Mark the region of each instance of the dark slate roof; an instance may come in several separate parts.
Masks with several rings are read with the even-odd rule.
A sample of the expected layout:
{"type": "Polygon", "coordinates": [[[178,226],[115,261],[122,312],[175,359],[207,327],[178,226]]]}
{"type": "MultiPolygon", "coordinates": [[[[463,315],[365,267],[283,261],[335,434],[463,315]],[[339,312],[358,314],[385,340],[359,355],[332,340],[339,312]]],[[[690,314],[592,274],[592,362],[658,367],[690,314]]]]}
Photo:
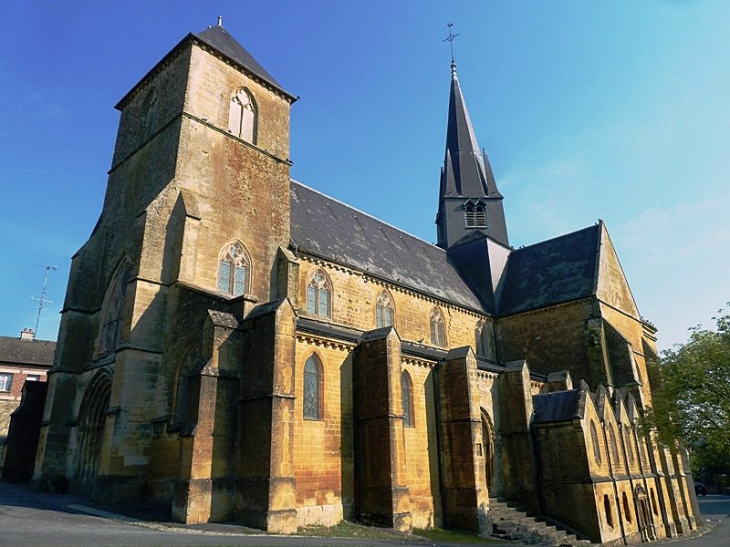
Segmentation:
{"type": "Polygon", "coordinates": [[[446,251],[406,233],[371,216],[292,180],[291,187],[291,236],[293,243],[306,252],[362,271],[391,282],[473,310],[484,311],[481,303],[448,260],[446,251]]]}
{"type": "Polygon", "coordinates": [[[203,43],[245,70],[267,83],[287,97],[293,102],[298,98],[287,92],[254,58],[246,49],[242,46],[221,26],[212,26],[201,32],[189,33],[132,88],[114,107],[121,111],[128,101],[148,78],[156,72],[185,45],[192,39],[203,43]]]}
{"type": "Polygon", "coordinates": [[[540,308],[589,296],[595,294],[595,283],[598,273],[597,263],[601,230],[599,224],[543,242],[515,250],[509,256],[499,296],[498,315],[503,316],[540,308]]]}
{"type": "Polygon", "coordinates": [[[196,38],[205,43],[238,65],[267,82],[290,97],[294,98],[291,94],[287,93],[282,87],[254,58],[246,49],[242,46],[221,26],[212,26],[201,32],[192,33],[196,38]]]}
{"type": "Polygon", "coordinates": [[[0,363],[15,364],[19,365],[52,366],[56,347],[56,342],[52,341],[36,340],[37,341],[23,340],[17,338],[0,336],[0,363]]]}
{"type": "Polygon", "coordinates": [[[580,391],[576,389],[573,390],[561,391],[533,396],[533,406],[534,414],[533,423],[538,424],[571,421],[577,416],[580,391]]]}
{"type": "Polygon", "coordinates": [[[447,129],[446,151],[441,191],[441,196],[465,196],[477,198],[497,193],[493,175],[488,163],[484,163],[461,90],[456,71],[456,65],[452,63],[452,80],[449,103],[447,129]]]}

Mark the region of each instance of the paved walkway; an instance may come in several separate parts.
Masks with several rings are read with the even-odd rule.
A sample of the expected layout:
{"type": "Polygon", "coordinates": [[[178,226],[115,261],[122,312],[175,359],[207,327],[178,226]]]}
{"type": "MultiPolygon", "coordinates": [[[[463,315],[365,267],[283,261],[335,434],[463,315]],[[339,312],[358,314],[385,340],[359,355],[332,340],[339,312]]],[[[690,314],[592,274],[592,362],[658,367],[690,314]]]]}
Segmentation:
{"type": "MultiPolygon", "coordinates": [[[[320,538],[300,536],[281,536],[267,535],[235,525],[223,524],[209,524],[185,527],[169,522],[144,522],[131,517],[105,511],[90,506],[87,498],[81,496],[38,493],[30,490],[26,486],[0,483],[0,547],[116,547],[217,546],[221,547],[254,545],[263,547],[298,546],[310,547],[323,546],[400,546],[421,547],[437,545],[424,539],[411,537],[397,540],[371,540],[347,538],[320,538]]],[[[700,537],[665,541],[660,544],[675,547],[730,547],[730,496],[708,496],[699,500],[702,513],[713,529],[700,537]]],[[[150,519],[159,515],[138,513],[136,516],[150,519]]],[[[134,514],[133,508],[125,507],[125,513],[134,514]]]]}

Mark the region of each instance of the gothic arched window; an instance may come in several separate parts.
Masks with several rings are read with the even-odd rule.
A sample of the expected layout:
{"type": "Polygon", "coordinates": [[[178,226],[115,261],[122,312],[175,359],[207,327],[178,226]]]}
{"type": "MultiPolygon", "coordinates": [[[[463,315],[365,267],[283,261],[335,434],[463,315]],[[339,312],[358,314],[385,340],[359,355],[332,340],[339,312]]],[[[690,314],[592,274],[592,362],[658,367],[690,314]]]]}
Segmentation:
{"type": "Polygon", "coordinates": [[[257,108],[253,97],[247,89],[241,88],[234,93],[230,101],[230,105],[228,131],[235,136],[253,144],[256,144],[257,114],[257,108]]]}
{"type": "Polygon", "coordinates": [[[126,262],[119,267],[108,288],[103,309],[101,331],[99,336],[97,348],[99,353],[103,353],[115,350],[119,346],[121,326],[128,284],[131,278],[130,264],[126,262]]]}
{"type": "Polygon", "coordinates": [[[430,324],[431,344],[437,346],[442,347],[446,347],[446,340],[445,325],[443,315],[439,309],[436,306],[432,311],[430,318],[430,324]]]}
{"type": "Polygon", "coordinates": [[[144,100],[142,107],[142,118],[144,139],[150,136],[154,128],[156,122],[157,110],[156,106],[158,95],[156,89],[152,88],[148,93],[144,100]]]}
{"type": "Polygon", "coordinates": [[[322,270],[317,270],[312,277],[307,286],[307,312],[311,314],[326,317],[331,317],[331,293],[332,295],[331,285],[327,276],[322,270]]]}
{"type": "Polygon", "coordinates": [[[633,465],[634,463],[633,438],[631,430],[629,427],[624,426],[623,430],[624,434],[624,438],[628,455],[629,464],[633,465]]]}
{"type": "Polygon", "coordinates": [[[403,422],[404,426],[413,427],[414,425],[413,397],[412,382],[410,376],[407,371],[403,371],[401,377],[401,396],[402,400],[403,422]]]}
{"type": "Polygon", "coordinates": [[[467,228],[486,228],[486,212],[485,205],[480,202],[476,203],[468,203],[465,207],[465,224],[467,228]]]}
{"type": "Polygon", "coordinates": [[[303,416],[306,419],[319,420],[322,418],[322,393],[323,373],[321,364],[316,356],[312,355],[306,360],[304,370],[303,393],[303,416]]]}
{"type": "Polygon", "coordinates": [[[595,424],[592,419],[590,422],[590,433],[593,451],[596,462],[600,465],[602,461],[600,446],[597,431],[595,424]]]}
{"type": "Polygon", "coordinates": [[[392,299],[388,291],[383,290],[380,294],[376,302],[376,325],[378,328],[394,325],[394,309],[392,299]]]}
{"type": "Polygon", "coordinates": [[[613,426],[609,425],[608,427],[612,458],[613,458],[615,466],[618,465],[619,457],[617,441],[613,426]]]}
{"type": "Polygon", "coordinates": [[[492,349],[491,325],[480,319],[475,329],[475,343],[476,355],[480,357],[489,358],[493,358],[492,349]]]}
{"type": "Polygon", "coordinates": [[[244,295],[247,291],[249,281],[250,263],[246,249],[240,242],[235,242],[226,246],[220,256],[218,268],[217,289],[221,292],[236,296],[244,295]]]}

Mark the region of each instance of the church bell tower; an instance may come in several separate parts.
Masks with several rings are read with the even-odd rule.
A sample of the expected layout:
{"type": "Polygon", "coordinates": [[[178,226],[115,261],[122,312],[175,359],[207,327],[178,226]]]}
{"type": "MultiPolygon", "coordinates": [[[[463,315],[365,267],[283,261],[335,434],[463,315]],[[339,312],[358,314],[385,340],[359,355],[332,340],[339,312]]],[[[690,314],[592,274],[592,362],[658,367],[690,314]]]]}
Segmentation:
{"type": "Polygon", "coordinates": [[[451,84],[444,165],[441,171],[439,208],[436,220],[437,228],[437,245],[445,249],[474,238],[486,236],[505,246],[509,246],[507,231],[503,207],[503,197],[498,190],[486,153],[481,154],[458,80],[456,64],[452,59],[451,68],[451,84]]]}

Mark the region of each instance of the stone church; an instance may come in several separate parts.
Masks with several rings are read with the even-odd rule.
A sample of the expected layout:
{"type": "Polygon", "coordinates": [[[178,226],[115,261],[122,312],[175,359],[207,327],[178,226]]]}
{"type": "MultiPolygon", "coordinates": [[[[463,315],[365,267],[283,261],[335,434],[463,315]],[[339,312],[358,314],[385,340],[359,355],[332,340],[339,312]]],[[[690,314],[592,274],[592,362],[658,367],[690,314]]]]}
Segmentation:
{"type": "Polygon", "coordinates": [[[513,502],[527,513],[544,516],[582,537],[606,544],[646,541],[690,532],[696,525],[692,480],[679,447],[658,445],[637,426],[642,410],[651,400],[652,379],[646,362],[657,357],[655,328],[640,316],[604,223],[518,249],[510,248],[502,197],[486,155],[480,152],[453,62],[451,70],[445,157],[440,180],[435,246],[290,178],[289,113],[295,99],[220,24],[186,36],[119,101],[120,122],[103,209],[90,238],[74,256],[42,425],[33,481],[38,488],[64,488],[92,494],[100,502],[141,499],[167,505],[174,519],[187,523],[231,520],[270,531],[288,533],[309,525],[333,525],[348,518],[407,531],[437,526],[489,534],[497,520],[497,498],[513,502]]]}

